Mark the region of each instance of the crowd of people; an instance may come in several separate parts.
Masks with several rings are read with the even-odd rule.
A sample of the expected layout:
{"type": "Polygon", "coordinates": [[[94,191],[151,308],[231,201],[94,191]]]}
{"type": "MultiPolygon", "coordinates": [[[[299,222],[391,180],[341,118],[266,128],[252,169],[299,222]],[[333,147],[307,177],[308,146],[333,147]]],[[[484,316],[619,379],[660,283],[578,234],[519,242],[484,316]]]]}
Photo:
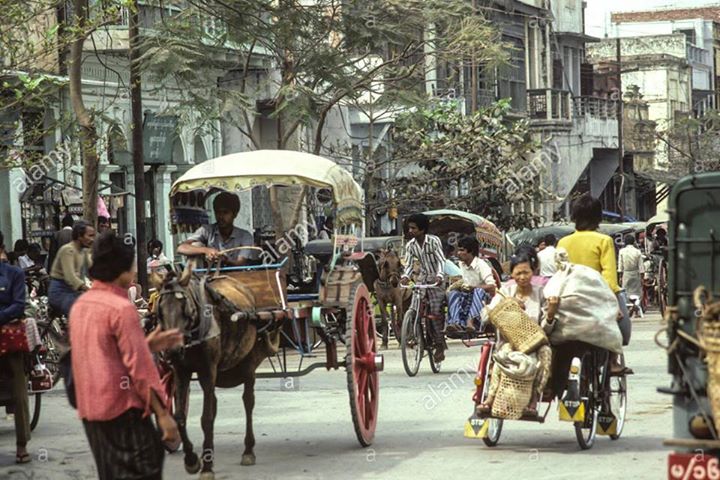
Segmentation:
{"type": "MultiPolygon", "coordinates": [[[[13,251],[6,254],[0,232],[0,237],[0,287],[0,326],[23,318],[26,294],[25,275],[41,270],[49,273],[48,301],[52,308],[69,318],[73,396],[101,478],[161,478],[163,453],[161,441],[177,439],[177,427],[168,412],[152,353],[182,344],[181,332],[157,330],[145,337],[129,294],[136,282],[137,265],[134,248],[113,232],[106,218],[94,225],[66,215],[44,261],[39,246],[19,239],[13,251]],[[129,378],[129,388],[122,388],[121,378],[129,378]],[[159,429],[150,421],[149,415],[154,413],[159,429]]],[[[473,334],[487,325],[487,303],[496,295],[515,298],[530,317],[542,325],[552,325],[558,305],[557,297],[545,298],[542,285],[555,273],[555,253],[562,247],[572,263],[585,265],[599,272],[618,298],[618,324],[625,346],[630,342],[631,328],[626,292],[636,292],[644,270],[643,258],[633,236],[628,237],[617,258],[614,239],[597,231],[603,215],[599,200],[585,194],[574,202],[571,213],[577,231],[559,240],[549,234],[537,245],[520,245],[510,259],[507,279],[498,262],[483,257],[476,237],[462,237],[451,251],[437,236],[428,233],[429,218],[422,214],[410,215],[406,222],[409,240],[405,247],[405,270],[399,281],[405,286],[411,281],[435,286],[426,290],[427,311],[434,339],[434,359],[438,362],[445,360],[446,335],[473,334]],[[457,258],[457,266],[447,261],[450,254],[457,258]]],[[[176,248],[180,255],[204,257],[211,264],[221,258],[228,265],[245,265],[252,262],[258,251],[245,248],[253,245],[252,234],[233,225],[241,207],[237,195],[221,192],[212,201],[216,222],[202,227],[176,248]]],[[[30,461],[27,446],[30,436],[26,377],[21,354],[0,356],[0,363],[12,376],[15,401],[16,459],[19,464],[30,461]]],[[[151,239],[145,266],[149,271],[172,262],[162,254],[163,243],[151,239]]],[[[652,243],[657,250],[668,245],[664,235],[660,231],[652,243]]],[[[321,234],[330,237],[333,228],[332,219],[324,224],[321,234]]],[[[613,361],[613,368],[626,368],[613,361]]]]}

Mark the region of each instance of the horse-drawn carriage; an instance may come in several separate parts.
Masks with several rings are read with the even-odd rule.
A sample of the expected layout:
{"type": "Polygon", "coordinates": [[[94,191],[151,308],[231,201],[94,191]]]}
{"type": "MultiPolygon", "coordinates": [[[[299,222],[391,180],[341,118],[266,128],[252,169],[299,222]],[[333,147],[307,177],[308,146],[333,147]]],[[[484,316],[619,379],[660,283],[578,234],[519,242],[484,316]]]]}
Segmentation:
{"type": "MultiPolygon", "coordinates": [[[[216,158],[195,166],[176,181],[170,192],[173,233],[182,234],[209,222],[206,206],[210,197],[219,192],[254,192],[246,198],[265,198],[272,214],[275,242],[242,249],[256,252],[254,265],[227,267],[213,265],[192,271],[187,265],[181,274],[170,274],[159,287],[158,315],[164,328],[180,327],[187,337],[181,354],[171,352],[168,357],[173,367],[175,382],[175,412],[187,412],[188,371],[196,371],[205,395],[205,406],[212,401],[214,386],[231,387],[244,383],[247,420],[246,448],[242,464],[254,463],[251,410],[254,400],[252,389],[255,378],[286,378],[304,375],[317,368],[336,369],[345,367],[352,420],[358,441],[364,446],[372,444],[378,415],[379,373],[383,368],[383,356],[378,354],[370,294],[378,274],[374,256],[363,251],[363,192],[346,170],[329,160],[305,153],[285,151],[255,151],[216,158]],[[333,192],[326,207],[334,210],[335,230],[327,249],[320,248],[316,257],[302,259],[313,263],[312,276],[303,289],[288,287],[289,261],[297,260],[284,245],[313,234],[310,199],[320,190],[333,192]],[[216,351],[209,351],[212,330],[219,330],[216,351]],[[269,360],[272,371],[254,373],[265,359],[269,360]],[[216,373],[216,382],[208,380],[207,368],[216,373]],[[323,354],[325,360],[304,364],[303,360],[314,359],[323,354]]],[[[184,415],[180,415],[180,427],[187,471],[196,472],[199,464],[185,433],[184,415]]],[[[205,431],[205,451],[212,450],[212,415],[203,408],[203,428],[209,423],[210,429],[205,431]]],[[[203,461],[203,472],[211,472],[212,462],[203,461]]]]}

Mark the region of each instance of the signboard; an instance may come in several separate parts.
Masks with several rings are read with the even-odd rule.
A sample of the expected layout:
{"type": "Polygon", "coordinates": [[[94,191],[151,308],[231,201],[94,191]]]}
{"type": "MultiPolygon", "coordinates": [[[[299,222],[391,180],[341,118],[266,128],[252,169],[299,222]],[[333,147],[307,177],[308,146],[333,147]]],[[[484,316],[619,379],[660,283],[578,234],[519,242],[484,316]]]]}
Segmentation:
{"type": "Polygon", "coordinates": [[[176,116],[163,116],[148,112],[145,116],[143,127],[143,140],[144,160],[145,164],[170,164],[172,160],[172,156],[174,139],[177,137],[177,128],[178,120],[176,116]]]}

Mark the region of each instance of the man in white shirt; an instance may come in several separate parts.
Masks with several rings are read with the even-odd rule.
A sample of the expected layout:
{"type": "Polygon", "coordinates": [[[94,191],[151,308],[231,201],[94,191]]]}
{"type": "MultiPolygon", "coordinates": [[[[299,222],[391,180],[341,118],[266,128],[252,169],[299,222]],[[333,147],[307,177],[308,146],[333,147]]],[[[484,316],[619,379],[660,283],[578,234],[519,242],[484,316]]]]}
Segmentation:
{"type": "Polygon", "coordinates": [[[544,237],[543,241],[545,245],[543,249],[538,251],[537,256],[540,263],[539,270],[539,276],[544,277],[549,277],[555,274],[557,270],[555,262],[555,256],[556,250],[555,246],[557,242],[557,239],[554,234],[549,234],[544,237]]]}
{"type": "Polygon", "coordinates": [[[458,241],[457,255],[460,260],[460,267],[463,279],[455,283],[449,288],[448,301],[448,312],[449,316],[447,330],[451,334],[465,330],[471,334],[475,332],[476,328],[475,322],[479,317],[484,306],[485,300],[494,294],[497,286],[492,268],[489,263],[479,257],[479,242],[473,237],[464,237],[458,241]]]}

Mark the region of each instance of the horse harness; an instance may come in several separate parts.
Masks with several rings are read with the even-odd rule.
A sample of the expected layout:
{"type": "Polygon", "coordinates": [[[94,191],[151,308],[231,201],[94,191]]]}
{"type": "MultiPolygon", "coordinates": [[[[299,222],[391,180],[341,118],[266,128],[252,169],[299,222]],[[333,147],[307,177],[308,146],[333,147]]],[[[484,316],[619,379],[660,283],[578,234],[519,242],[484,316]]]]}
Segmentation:
{"type": "MultiPolygon", "coordinates": [[[[178,300],[185,299],[184,312],[184,317],[192,319],[199,319],[192,324],[190,329],[183,332],[184,338],[184,343],[183,348],[189,348],[200,344],[209,339],[219,335],[221,331],[214,320],[213,307],[208,301],[207,296],[207,276],[200,279],[198,291],[192,287],[192,280],[186,289],[175,282],[172,288],[163,287],[159,293],[160,299],[165,295],[173,294],[178,300]]],[[[159,321],[162,322],[162,309],[158,308],[157,315],[159,321]]]]}

